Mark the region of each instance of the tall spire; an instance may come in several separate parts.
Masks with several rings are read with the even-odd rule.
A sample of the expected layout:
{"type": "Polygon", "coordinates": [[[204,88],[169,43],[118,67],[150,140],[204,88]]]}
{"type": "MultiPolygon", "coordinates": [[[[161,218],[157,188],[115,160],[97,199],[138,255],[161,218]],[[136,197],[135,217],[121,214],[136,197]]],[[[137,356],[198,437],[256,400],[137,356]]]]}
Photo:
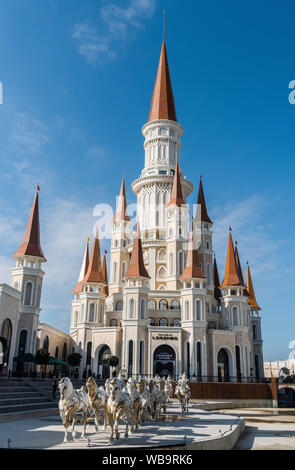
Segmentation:
{"type": "Polygon", "coordinates": [[[193,223],[192,221],[189,239],[187,257],[186,266],[180,278],[182,280],[206,278],[206,277],[202,271],[199,260],[198,252],[196,247],[193,227],[193,223]]]}
{"type": "Polygon", "coordinates": [[[178,162],[177,163],[174,176],[171,198],[168,204],[168,207],[173,206],[180,206],[185,204],[183,197],[181,185],[178,162]]]}
{"type": "Polygon", "coordinates": [[[97,228],[96,230],[96,235],[93,244],[90,261],[89,264],[88,269],[82,282],[83,284],[88,283],[104,283],[104,280],[101,271],[100,245],[99,241],[98,230],[97,228]]]}
{"type": "Polygon", "coordinates": [[[27,256],[40,257],[43,261],[47,261],[43,253],[40,243],[40,234],[39,213],[38,190],[37,191],[33,203],[27,225],[22,244],[19,247],[13,256],[15,258],[27,255],[27,256]]]}
{"type": "Polygon", "coordinates": [[[168,120],[177,121],[175,108],[173,94],[169,71],[167,55],[165,42],[163,37],[163,40],[160,57],[156,79],[153,92],[152,100],[149,117],[148,121],[158,120],[163,119],[168,120]]]}
{"type": "Polygon", "coordinates": [[[214,296],[217,301],[220,302],[220,297],[222,296],[221,291],[219,286],[220,286],[219,274],[218,271],[216,259],[215,254],[214,257],[213,271],[214,285],[214,296]]]}
{"type": "Polygon", "coordinates": [[[104,293],[107,297],[109,295],[108,284],[107,268],[106,263],[106,251],[103,258],[103,260],[101,270],[103,278],[105,283],[104,289],[104,293]]]}
{"type": "Polygon", "coordinates": [[[78,294],[82,289],[82,282],[87,272],[89,265],[89,242],[87,241],[84,254],[82,263],[79,276],[78,281],[73,291],[74,294],[78,294]]]}
{"type": "Polygon", "coordinates": [[[239,256],[237,245],[237,241],[235,241],[235,257],[237,269],[238,274],[240,279],[241,285],[245,285],[242,272],[239,256]]]}
{"type": "Polygon", "coordinates": [[[251,308],[257,310],[261,310],[261,309],[258,304],[255,297],[255,294],[253,286],[252,279],[249,266],[247,263],[247,290],[249,294],[248,303],[250,304],[251,308]]]}
{"type": "Polygon", "coordinates": [[[140,231],[139,227],[139,223],[137,222],[132,251],[130,264],[125,277],[140,277],[151,278],[148,274],[144,265],[143,255],[142,248],[140,231]]]}
{"type": "Polygon", "coordinates": [[[231,234],[231,230],[229,233],[228,242],[227,257],[226,262],[225,275],[223,281],[221,285],[221,288],[229,286],[242,286],[241,281],[239,276],[235,258],[233,243],[231,234]]]}
{"type": "Polygon", "coordinates": [[[116,213],[113,218],[113,221],[119,221],[121,220],[130,221],[130,219],[127,213],[127,209],[126,196],[125,190],[124,177],[122,177],[122,181],[121,185],[120,194],[118,200],[116,213]]]}
{"type": "Polygon", "coordinates": [[[212,224],[212,222],[208,215],[206,205],[202,182],[202,178],[201,176],[200,180],[197,205],[198,203],[197,210],[197,219],[198,221],[207,222],[212,224]]]}

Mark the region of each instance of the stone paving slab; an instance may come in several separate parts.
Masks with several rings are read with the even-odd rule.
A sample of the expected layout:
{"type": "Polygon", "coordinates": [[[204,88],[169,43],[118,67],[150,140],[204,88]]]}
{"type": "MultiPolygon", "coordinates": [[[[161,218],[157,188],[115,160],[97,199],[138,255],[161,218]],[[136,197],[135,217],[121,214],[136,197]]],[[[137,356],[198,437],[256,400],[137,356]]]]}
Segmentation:
{"type": "MultiPolygon", "coordinates": [[[[229,436],[238,430],[242,420],[235,416],[226,415],[219,413],[213,413],[198,409],[194,404],[190,406],[188,414],[181,416],[178,406],[174,403],[169,405],[165,421],[152,421],[140,427],[138,431],[130,434],[128,440],[124,440],[125,427],[123,423],[118,426],[121,436],[119,440],[115,440],[111,448],[131,447],[142,448],[189,445],[196,442],[212,441],[212,446],[217,438],[226,441],[225,437],[229,436]]],[[[64,429],[59,416],[49,416],[25,421],[17,421],[0,424],[0,448],[7,448],[7,438],[11,439],[10,448],[31,449],[99,449],[108,448],[109,429],[103,431],[101,425],[99,433],[94,433],[94,424],[87,424],[87,439],[81,440],[82,425],[78,423],[75,427],[78,439],[65,444],[63,443],[64,429]]]]}

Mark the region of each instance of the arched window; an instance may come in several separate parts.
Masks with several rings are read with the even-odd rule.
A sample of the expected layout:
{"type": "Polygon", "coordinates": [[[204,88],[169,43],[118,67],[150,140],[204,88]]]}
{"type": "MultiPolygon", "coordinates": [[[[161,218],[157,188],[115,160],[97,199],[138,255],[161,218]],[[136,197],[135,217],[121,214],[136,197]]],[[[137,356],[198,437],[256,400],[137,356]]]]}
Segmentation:
{"type": "Polygon", "coordinates": [[[148,322],[149,326],[155,326],[155,319],[151,317],[148,319],[148,322]]]}
{"type": "Polygon", "coordinates": [[[241,370],[241,361],[240,352],[240,348],[237,344],[235,347],[236,357],[236,369],[237,377],[238,381],[241,381],[241,375],[242,377],[241,370]]]}
{"type": "Polygon", "coordinates": [[[91,366],[91,358],[92,346],[92,342],[88,342],[87,345],[86,362],[86,366],[91,366]]]}
{"type": "Polygon", "coordinates": [[[133,366],[133,340],[131,340],[129,341],[128,356],[128,375],[131,376],[132,376],[133,366]]]}
{"type": "Polygon", "coordinates": [[[156,301],[154,299],[150,299],[148,302],[148,309],[151,310],[155,310],[156,308],[156,301]]]}
{"type": "Polygon", "coordinates": [[[187,369],[186,371],[189,378],[190,374],[190,344],[191,343],[187,342],[186,347],[186,367],[187,365],[186,369],[187,369]]]}
{"type": "Polygon", "coordinates": [[[201,343],[199,340],[197,343],[197,376],[200,378],[202,375],[202,352],[201,343]]]}
{"type": "Polygon", "coordinates": [[[125,275],[127,270],[127,266],[125,261],[123,261],[122,264],[122,279],[123,279],[125,275]]]}
{"type": "Polygon", "coordinates": [[[75,311],[74,316],[74,326],[77,326],[78,322],[78,311],[75,311]]]}
{"type": "Polygon", "coordinates": [[[22,330],[20,333],[19,342],[18,356],[21,356],[25,354],[27,338],[27,332],[26,330],[22,330]]]}
{"type": "Polygon", "coordinates": [[[134,300],[133,298],[129,300],[129,318],[134,318],[134,300]]]}
{"type": "Polygon", "coordinates": [[[168,308],[168,304],[167,300],[163,299],[161,299],[159,303],[160,310],[167,310],[168,308]]]}
{"type": "Polygon", "coordinates": [[[67,345],[68,344],[64,343],[62,353],[62,361],[66,361],[67,355],[67,345]]]}
{"type": "Polygon", "coordinates": [[[89,322],[93,322],[94,321],[95,307],[94,303],[91,303],[89,307],[89,322]]]}
{"type": "Polygon", "coordinates": [[[113,265],[113,282],[116,282],[117,280],[117,262],[114,262],[113,265]]]}
{"type": "Polygon", "coordinates": [[[180,276],[183,272],[184,268],[184,260],[183,251],[179,251],[178,254],[178,272],[180,276]]]}
{"type": "Polygon", "coordinates": [[[238,316],[238,309],[235,305],[232,310],[233,320],[233,324],[234,326],[238,326],[239,325],[238,316]]]}
{"type": "Polygon", "coordinates": [[[172,299],[171,305],[171,309],[178,310],[180,310],[180,304],[178,300],[174,299],[173,301],[172,299]]]}
{"type": "Polygon", "coordinates": [[[59,350],[58,345],[55,350],[55,358],[59,358],[58,357],[59,350]]]}
{"type": "Polygon", "coordinates": [[[199,299],[197,299],[195,304],[196,306],[196,320],[202,320],[201,302],[201,300],[199,299]]]}
{"type": "Polygon", "coordinates": [[[25,305],[32,305],[33,291],[33,283],[30,281],[29,280],[26,284],[25,291],[25,305]]]}
{"type": "Polygon", "coordinates": [[[181,321],[178,319],[173,319],[172,324],[171,322],[171,326],[176,327],[180,327],[181,325],[181,321]]]}
{"type": "Polygon", "coordinates": [[[166,258],[166,253],[165,249],[162,248],[162,250],[161,248],[158,254],[158,258],[161,260],[165,260],[166,258]]]}
{"type": "Polygon", "coordinates": [[[140,308],[140,318],[144,320],[146,317],[146,303],[145,299],[141,299],[140,308]]]}
{"type": "Polygon", "coordinates": [[[49,338],[50,337],[46,336],[43,342],[43,348],[47,350],[48,352],[49,350],[49,338]]]}
{"type": "Polygon", "coordinates": [[[207,239],[206,244],[206,249],[210,249],[210,243],[207,239]]]}
{"type": "Polygon", "coordinates": [[[168,326],[168,322],[167,318],[161,318],[159,324],[161,326],[167,327],[168,326]]]}
{"type": "Polygon", "coordinates": [[[208,263],[206,267],[206,271],[207,283],[209,285],[211,285],[211,265],[208,263]]]}
{"type": "Polygon", "coordinates": [[[161,266],[158,272],[158,278],[161,278],[162,279],[166,277],[166,269],[162,266],[161,266]]]}
{"type": "Polygon", "coordinates": [[[140,343],[139,360],[139,372],[140,374],[144,374],[144,340],[141,340],[140,343]]]}
{"type": "Polygon", "coordinates": [[[187,299],[185,302],[185,320],[189,320],[189,302],[187,299]]]}
{"type": "Polygon", "coordinates": [[[121,301],[117,301],[116,304],[116,311],[122,311],[123,309],[123,302],[121,301]]]}
{"type": "Polygon", "coordinates": [[[110,326],[113,327],[117,327],[117,320],[116,319],[112,319],[110,322],[110,326]]]}
{"type": "Polygon", "coordinates": [[[253,324],[253,339],[256,340],[256,326],[257,325],[253,324]]]}

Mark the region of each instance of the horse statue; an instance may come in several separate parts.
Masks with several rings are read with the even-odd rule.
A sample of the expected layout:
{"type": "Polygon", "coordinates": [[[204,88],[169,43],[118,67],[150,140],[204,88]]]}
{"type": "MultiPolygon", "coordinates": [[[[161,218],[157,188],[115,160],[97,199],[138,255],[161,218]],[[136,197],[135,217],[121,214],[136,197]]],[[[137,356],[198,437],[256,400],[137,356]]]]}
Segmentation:
{"type": "Polygon", "coordinates": [[[84,425],[82,434],[81,438],[85,438],[88,412],[90,411],[90,406],[88,397],[87,392],[81,389],[75,390],[71,381],[69,378],[66,377],[61,379],[58,385],[59,390],[60,394],[60,398],[58,406],[60,415],[65,429],[64,443],[68,442],[68,428],[71,418],[72,420],[72,430],[71,430],[73,439],[77,438],[76,437],[76,433],[74,429],[76,421],[78,420],[77,413],[80,410],[82,410],[82,422],[84,425]]]}
{"type": "Polygon", "coordinates": [[[131,398],[133,414],[132,419],[131,432],[133,432],[134,428],[134,424],[137,431],[138,428],[141,408],[141,401],[139,393],[136,387],[136,382],[134,378],[130,377],[127,382],[127,391],[131,398]]]}
{"type": "Polygon", "coordinates": [[[138,381],[137,379],[136,387],[139,394],[140,400],[141,406],[140,404],[139,418],[140,422],[142,425],[151,419],[152,408],[152,404],[150,392],[148,389],[147,385],[147,381],[145,378],[139,377],[138,381]]]}
{"type": "Polygon", "coordinates": [[[170,375],[168,375],[168,376],[165,383],[165,390],[167,403],[169,403],[173,396],[173,386],[172,384],[170,375]]]}
{"type": "Polygon", "coordinates": [[[188,413],[188,406],[189,400],[191,397],[191,393],[189,385],[187,384],[188,380],[186,375],[185,372],[179,380],[178,381],[175,390],[175,394],[178,398],[179,400],[182,413],[188,413]]]}
{"type": "Polygon", "coordinates": [[[160,413],[160,392],[156,384],[155,380],[151,379],[149,382],[149,390],[151,398],[151,414],[153,419],[159,417],[160,413]]]}
{"type": "Polygon", "coordinates": [[[126,381],[124,375],[121,370],[120,371],[117,378],[118,383],[122,391],[124,389],[126,385],[126,381]]]}
{"type": "Polygon", "coordinates": [[[121,438],[118,430],[119,421],[122,420],[126,423],[125,438],[128,439],[128,425],[131,426],[132,420],[132,402],[131,398],[129,394],[121,390],[120,385],[116,377],[110,381],[109,386],[110,394],[107,401],[107,409],[109,420],[110,427],[111,431],[110,434],[109,445],[112,445],[113,441],[114,430],[115,430],[116,438],[117,439],[121,438]]]}
{"type": "Polygon", "coordinates": [[[157,386],[160,392],[159,399],[159,413],[161,413],[161,409],[163,409],[163,412],[166,413],[166,400],[165,383],[165,379],[163,376],[162,378],[158,377],[157,381],[156,379],[157,386]]]}
{"type": "Polygon", "coordinates": [[[94,412],[95,416],[95,429],[97,433],[99,429],[98,421],[100,417],[100,409],[104,409],[104,429],[106,429],[107,423],[106,397],[106,393],[104,387],[98,387],[93,377],[89,377],[86,382],[86,386],[88,390],[88,395],[89,401],[91,408],[94,412]]]}

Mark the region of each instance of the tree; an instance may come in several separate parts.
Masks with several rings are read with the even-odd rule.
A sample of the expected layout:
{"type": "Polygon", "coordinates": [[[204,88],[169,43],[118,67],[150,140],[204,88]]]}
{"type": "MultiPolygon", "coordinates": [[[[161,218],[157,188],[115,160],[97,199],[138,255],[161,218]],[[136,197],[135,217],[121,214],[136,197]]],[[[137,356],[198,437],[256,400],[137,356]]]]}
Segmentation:
{"type": "Polygon", "coordinates": [[[79,366],[82,358],[82,355],[78,353],[71,353],[68,357],[68,359],[67,359],[70,366],[77,367],[79,366]]]}
{"type": "Polygon", "coordinates": [[[46,365],[48,364],[50,357],[50,355],[47,349],[43,348],[41,348],[36,352],[35,359],[35,363],[41,365],[45,365],[45,375],[46,373],[46,365]]]}
{"type": "Polygon", "coordinates": [[[109,366],[114,367],[115,367],[119,364],[119,360],[117,356],[110,356],[107,360],[109,366]]]}

